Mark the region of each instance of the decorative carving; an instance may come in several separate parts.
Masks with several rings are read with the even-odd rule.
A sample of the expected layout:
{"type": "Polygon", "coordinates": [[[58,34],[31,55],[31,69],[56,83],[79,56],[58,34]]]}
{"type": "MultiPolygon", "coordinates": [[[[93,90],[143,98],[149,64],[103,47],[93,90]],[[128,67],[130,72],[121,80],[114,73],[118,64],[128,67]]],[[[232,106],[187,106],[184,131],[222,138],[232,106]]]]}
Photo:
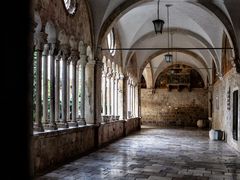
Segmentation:
{"type": "Polygon", "coordinates": [[[44,47],[42,55],[44,56],[48,56],[49,50],[49,45],[48,44],[44,44],[44,47]]]}
{"type": "Polygon", "coordinates": [[[80,41],[79,44],[79,48],[78,49],[80,53],[80,57],[82,55],[86,55],[86,46],[85,46],[83,41],[80,41]]]}
{"type": "Polygon", "coordinates": [[[34,11],[34,20],[36,24],[35,29],[34,27],[34,31],[37,33],[40,33],[42,29],[42,24],[40,16],[38,12],[36,11],[34,11]]]}
{"type": "Polygon", "coordinates": [[[59,32],[58,39],[60,41],[60,45],[67,45],[69,42],[69,38],[65,31],[66,30],[62,30],[59,32]]]}
{"type": "Polygon", "coordinates": [[[70,54],[69,46],[65,44],[66,45],[61,45],[60,48],[60,54],[63,60],[68,60],[68,58],[70,54]]]}
{"type": "Polygon", "coordinates": [[[46,42],[46,34],[42,32],[35,32],[34,35],[34,41],[35,49],[38,50],[42,51],[43,50],[43,46],[46,42]]]}
{"type": "Polygon", "coordinates": [[[69,39],[69,43],[71,48],[71,50],[77,50],[78,48],[78,43],[75,37],[76,36],[71,35],[69,39]]]}

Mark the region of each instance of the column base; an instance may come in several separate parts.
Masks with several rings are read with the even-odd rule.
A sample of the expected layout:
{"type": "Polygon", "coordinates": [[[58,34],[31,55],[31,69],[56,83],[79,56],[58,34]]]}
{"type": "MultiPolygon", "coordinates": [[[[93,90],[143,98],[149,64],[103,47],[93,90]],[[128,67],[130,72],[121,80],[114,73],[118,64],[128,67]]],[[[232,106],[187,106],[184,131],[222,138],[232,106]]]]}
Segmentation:
{"type": "Polygon", "coordinates": [[[115,121],[115,116],[113,115],[110,116],[110,121],[115,121]]]}
{"type": "Polygon", "coordinates": [[[78,127],[78,122],[76,121],[75,122],[71,122],[67,123],[69,124],[69,127],[78,127]]]}
{"type": "Polygon", "coordinates": [[[78,125],[86,125],[86,123],[85,118],[79,118],[78,123],[77,121],[78,125]]]}
{"type": "Polygon", "coordinates": [[[56,123],[54,122],[55,123],[45,124],[44,125],[44,129],[47,130],[57,130],[58,128],[56,123]]]}
{"type": "Polygon", "coordinates": [[[39,124],[35,123],[33,129],[35,130],[33,131],[40,132],[44,132],[44,129],[42,124],[39,124]]]}
{"type": "Polygon", "coordinates": [[[61,123],[57,123],[57,127],[60,128],[69,128],[69,126],[67,122],[59,122],[61,123]]]}
{"type": "Polygon", "coordinates": [[[118,116],[115,116],[115,120],[118,121],[120,116],[116,115],[118,116]]]}
{"type": "Polygon", "coordinates": [[[107,123],[108,121],[108,117],[110,116],[104,115],[102,117],[102,121],[103,123],[107,123]]]}

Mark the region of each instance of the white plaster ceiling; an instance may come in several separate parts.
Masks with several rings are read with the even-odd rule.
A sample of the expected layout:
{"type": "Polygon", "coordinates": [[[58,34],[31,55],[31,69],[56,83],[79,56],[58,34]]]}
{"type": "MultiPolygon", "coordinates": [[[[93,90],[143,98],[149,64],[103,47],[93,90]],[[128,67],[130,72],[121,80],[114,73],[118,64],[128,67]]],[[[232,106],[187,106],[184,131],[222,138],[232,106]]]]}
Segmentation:
{"type": "MultiPolygon", "coordinates": [[[[199,39],[200,42],[194,41],[193,38],[189,38],[187,33],[177,39],[174,36],[174,40],[176,43],[175,47],[191,47],[195,48],[214,47],[222,47],[222,36],[224,27],[220,21],[214,16],[213,16],[208,12],[192,3],[188,3],[184,2],[176,3],[176,1],[171,3],[174,5],[169,9],[170,19],[170,28],[178,28],[188,30],[195,33],[209,44],[202,45],[201,42],[202,40],[199,39]]],[[[166,33],[156,36],[152,38],[148,38],[150,41],[141,40],[145,43],[139,43],[139,39],[143,39],[144,36],[154,31],[152,20],[156,19],[156,14],[157,10],[156,1],[152,1],[141,5],[133,9],[121,17],[118,22],[117,25],[121,39],[121,43],[122,47],[127,48],[136,47],[167,47],[167,38],[166,33]]],[[[167,22],[167,12],[166,3],[162,2],[164,3],[160,3],[160,18],[165,21],[165,27],[164,31],[166,32],[167,22]]],[[[138,60],[138,66],[140,66],[144,63],[146,56],[150,53],[146,51],[136,51],[136,55],[138,60]]],[[[211,51],[210,54],[205,51],[199,51],[199,55],[203,57],[206,61],[210,62],[211,56],[211,51]]],[[[221,51],[216,49],[215,54],[216,61],[221,59],[221,51]]],[[[129,51],[123,51],[123,63],[127,60],[129,51]]]]}
{"type": "MultiPolygon", "coordinates": [[[[229,25],[235,26],[235,30],[240,27],[240,23],[237,23],[236,13],[229,13],[229,9],[237,10],[235,6],[240,5],[240,1],[234,0],[229,0],[227,3],[222,0],[213,0],[209,1],[205,0],[160,0],[160,19],[165,20],[163,35],[153,36],[154,32],[152,21],[157,18],[157,0],[102,0],[98,3],[94,0],[89,0],[92,7],[94,31],[97,43],[99,33],[106,22],[108,25],[108,30],[113,26],[118,29],[120,37],[121,47],[125,48],[138,47],[167,47],[167,37],[166,33],[167,21],[167,11],[166,4],[170,4],[174,5],[170,9],[170,29],[182,29],[184,31],[180,33],[176,32],[175,47],[192,47],[196,48],[217,47],[222,47],[222,39],[223,31],[226,31],[227,35],[230,37],[223,23],[227,25],[229,31],[229,25]],[[231,15],[235,15],[233,21],[231,15]]],[[[136,53],[137,61],[137,65],[140,69],[147,59],[157,51],[122,51],[123,68],[127,65],[127,61],[131,58],[131,54],[136,53]]],[[[202,51],[194,50],[193,52],[203,59],[208,66],[211,66],[211,59],[215,60],[218,72],[221,68],[221,50],[202,51]]],[[[103,32],[106,34],[109,32],[105,31],[103,32]]],[[[236,41],[239,42],[238,38],[236,41]]]]}

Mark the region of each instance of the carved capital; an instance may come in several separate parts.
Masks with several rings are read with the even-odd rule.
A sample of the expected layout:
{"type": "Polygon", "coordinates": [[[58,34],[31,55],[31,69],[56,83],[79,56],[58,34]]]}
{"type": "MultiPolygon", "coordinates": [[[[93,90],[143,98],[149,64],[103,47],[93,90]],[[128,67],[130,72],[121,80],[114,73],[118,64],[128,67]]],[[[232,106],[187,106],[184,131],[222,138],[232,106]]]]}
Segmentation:
{"type": "Polygon", "coordinates": [[[46,42],[46,34],[42,32],[35,32],[34,35],[34,41],[35,49],[38,50],[42,51],[43,49],[43,47],[46,42]]]}
{"type": "Polygon", "coordinates": [[[78,53],[79,54],[77,50],[72,50],[70,55],[69,60],[72,61],[73,64],[76,64],[79,59],[78,53]]]}
{"type": "Polygon", "coordinates": [[[85,55],[80,55],[80,59],[79,62],[84,68],[86,66],[87,62],[87,56],[85,55]]]}
{"type": "Polygon", "coordinates": [[[86,55],[86,47],[83,41],[80,41],[79,44],[78,51],[79,49],[80,57],[82,56],[80,55],[86,55]]]}
{"type": "Polygon", "coordinates": [[[119,73],[119,78],[120,80],[124,80],[124,74],[123,73],[119,73]]]}
{"type": "Polygon", "coordinates": [[[56,44],[54,43],[52,44],[50,44],[49,55],[53,56],[55,54],[56,48],[56,44]]]}
{"type": "Polygon", "coordinates": [[[96,69],[101,70],[102,72],[103,62],[97,59],[96,59],[95,63],[96,69]]]}
{"type": "Polygon", "coordinates": [[[68,58],[70,54],[70,49],[68,45],[66,44],[62,45],[60,45],[60,54],[63,60],[68,60],[68,58]]]}
{"type": "Polygon", "coordinates": [[[58,39],[60,43],[60,45],[68,45],[69,43],[69,38],[65,31],[66,30],[62,30],[59,32],[58,39]]]}
{"type": "Polygon", "coordinates": [[[77,51],[78,47],[78,43],[75,37],[76,36],[71,35],[69,39],[69,42],[71,50],[76,51],[77,51]]]}
{"type": "Polygon", "coordinates": [[[42,55],[44,56],[48,56],[49,52],[49,45],[48,44],[44,44],[43,52],[42,55]]]}

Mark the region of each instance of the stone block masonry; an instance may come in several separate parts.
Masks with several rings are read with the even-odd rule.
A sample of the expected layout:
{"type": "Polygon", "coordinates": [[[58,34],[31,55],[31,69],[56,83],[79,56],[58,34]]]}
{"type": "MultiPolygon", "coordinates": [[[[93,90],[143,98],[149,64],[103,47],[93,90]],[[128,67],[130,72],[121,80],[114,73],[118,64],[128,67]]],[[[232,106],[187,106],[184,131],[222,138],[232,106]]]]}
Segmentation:
{"type": "Polygon", "coordinates": [[[39,175],[47,172],[54,169],[63,164],[67,162],[75,159],[100,147],[104,145],[127,135],[135,131],[140,130],[140,118],[131,118],[133,119],[115,121],[107,123],[102,124],[99,126],[93,125],[89,125],[73,128],[47,132],[41,133],[35,133],[33,137],[32,147],[33,151],[32,158],[33,156],[34,172],[35,175],[39,175]]]}
{"type": "Polygon", "coordinates": [[[165,89],[156,89],[155,93],[152,93],[152,89],[142,89],[141,92],[142,119],[142,124],[149,125],[155,125],[163,127],[171,127],[175,126],[186,127],[197,127],[197,120],[202,119],[207,121],[208,115],[208,102],[207,90],[202,89],[193,89],[192,92],[184,91],[178,92],[176,89],[170,92],[165,89]]]}

